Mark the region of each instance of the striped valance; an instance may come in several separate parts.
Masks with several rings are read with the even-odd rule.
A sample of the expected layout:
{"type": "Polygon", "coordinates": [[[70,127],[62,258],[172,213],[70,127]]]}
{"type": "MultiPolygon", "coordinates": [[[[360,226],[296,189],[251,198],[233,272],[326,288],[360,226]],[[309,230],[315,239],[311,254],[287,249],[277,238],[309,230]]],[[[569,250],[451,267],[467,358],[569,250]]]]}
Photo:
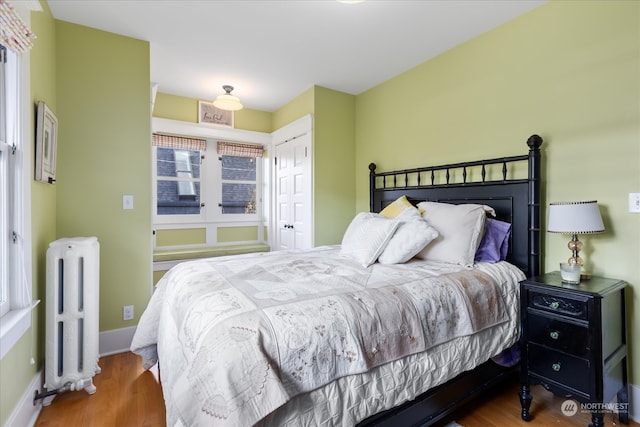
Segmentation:
{"type": "Polygon", "coordinates": [[[234,142],[218,141],[217,146],[217,151],[219,155],[228,155],[240,157],[263,157],[264,153],[264,148],[259,145],[238,143],[234,142]]]}
{"type": "Polygon", "coordinates": [[[4,0],[0,0],[0,44],[17,53],[24,53],[33,47],[32,40],[37,37],[26,25],[16,12],[11,4],[4,0]]]}
{"type": "Polygon", "coordinates": [[[188,137],[164,134],[154,133],[153,135],[152,142],[153,146],[177,149],[204,151],[206,150],[206,140],[200,138],[188,137]]]}

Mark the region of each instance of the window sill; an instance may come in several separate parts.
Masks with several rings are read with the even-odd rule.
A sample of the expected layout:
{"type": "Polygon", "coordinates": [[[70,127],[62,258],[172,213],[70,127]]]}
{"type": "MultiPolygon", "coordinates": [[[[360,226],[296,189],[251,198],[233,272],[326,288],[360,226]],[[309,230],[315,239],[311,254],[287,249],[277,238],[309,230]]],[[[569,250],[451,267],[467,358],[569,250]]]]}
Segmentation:
{"type": "Polygon", "coordinates": [[[159,250],[155,250],[153,254],[153,262],[169,261],[184,260],[242,254],[258,252],[266,252],[270,251],[270,247],[266,244],[262,243],[250,244],[195,248],[185,249],[159,250]]]}
{"type": "Polygon", "coordinates": [[[33,301],[31,306],[26,308],[10,311],[0,318],[0,360],[2,359],[31,326],[31,311],[39,304],[40,300],[36,301],[33,301]]]}

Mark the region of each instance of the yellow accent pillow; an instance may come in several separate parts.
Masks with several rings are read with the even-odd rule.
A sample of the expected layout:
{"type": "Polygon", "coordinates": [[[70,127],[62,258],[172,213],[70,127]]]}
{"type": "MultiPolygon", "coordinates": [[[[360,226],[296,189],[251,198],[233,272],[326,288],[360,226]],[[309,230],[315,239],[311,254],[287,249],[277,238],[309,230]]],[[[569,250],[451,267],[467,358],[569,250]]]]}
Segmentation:
{"type": "Polygon", "coordinates": [[[394,201],[386,207],[380,212],[381,215],[388,218],[395,218],[407,209],[414,208],[412,204],[408,201],[407,197],[403,195],[394,201]]]}

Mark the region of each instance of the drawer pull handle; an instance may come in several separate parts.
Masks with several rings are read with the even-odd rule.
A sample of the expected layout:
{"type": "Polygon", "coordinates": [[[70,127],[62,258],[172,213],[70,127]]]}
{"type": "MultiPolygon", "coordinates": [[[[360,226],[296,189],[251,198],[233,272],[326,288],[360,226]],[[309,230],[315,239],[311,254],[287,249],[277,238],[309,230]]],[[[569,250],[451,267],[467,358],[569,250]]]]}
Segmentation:
{"type": "Polygon", "coordinates": [[[558,339],[560,334],[559,333],[558,331],[551,331],[549,335],[551,339],[557,340],[558,339]]]}
{"type": "Polygon", "coordinates": [[[552,302],[549,306],[550,306],[550,308],[554,309],[558,309],[560,305],[558,301],[556,301],[552,302]]]}
{"type": "Polygon", "coordinates": [[[561,364],[558,362],[559,363],[555,363],[552,365],[552,369],[557,372],[559,372],[561,368],[561,364]]]}

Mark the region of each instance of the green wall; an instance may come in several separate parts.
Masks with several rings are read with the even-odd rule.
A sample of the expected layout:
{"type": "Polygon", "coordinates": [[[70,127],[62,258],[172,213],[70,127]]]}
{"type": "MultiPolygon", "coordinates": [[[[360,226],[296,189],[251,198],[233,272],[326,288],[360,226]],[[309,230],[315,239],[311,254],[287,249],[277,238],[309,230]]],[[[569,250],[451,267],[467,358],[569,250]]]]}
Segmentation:
{"type": "Polygon", "coordinates": [[[156,230],[156,247],[167,246],[202,244],[206,243],[206,228],[180,228],[178,229],[160,229],[156,230]]]}
{"type": "Polygon", "coordinates": [[[258,240],[258,226],[238,226],[236,227],[222,227],[217,230],[217,243],[229,243],[243,241],[247,241],[258,240]]]}
{"type": "MultiPolygon", "coordinates": [[[[376,162],[380,171],[526,153],[525,141],[530,134],[537,133],[543,137],[543,202],[598,199],[607,232],[582,238],[586,248],[581,254],[593,273],[626,280],[630,284],[628,307],[629,338],[640,335],[640,215],[627,213],[628,192],[640,192],[640,15],[640,1],[553,1],[408,71],[356,97],[356,211],[368,209],[368,162],[376,162]],[[401,109],[387,102],[393,98],[403,99],[401,109]]],[[[567,236],[543,233],[543,270],[558,270],[558,263],[568,259],[567,236]]],[[[640,349],[638,341],[630,340],[632,383],[640,385],[640,349]]]]}
{"type": "MultiPolygon", "coordinates": [[[[50,242],[56,240],[56,202],[57,186],[36,182],[34,179],[31,183],[31,192],[32,222],[31,235],[33,259],[32,272],[32,295],[34,300],[41,300],[40,304],[34,309],[32,317],[32,328],[17,343],[0,362],[0,425],[5,425],[22,394],[36,374],[43,367],[45,350],[45,308],[46,286],[46,251],[50,242]],[[33,356],[35,364],[31,364],[29,359],[33,356]]],[[[30,52],[30,92],[32,103],[32,114],[27,118],[30,122],[29,129],[35,130],[35,114],[38,101],[45,101],[53,111],[57,111],[57,100],[55,87],[56,73],[55,36],[55,25],[48,6],[44,3],[42,12],[31,13],[30,27],[38,37],[34,42],[34,46],[30,52]]],[[[35,141],[35,134],[26,135],[26,141],[35,141]]],[[[34,176],[34,161],[30,167],[32,176],[34,176]]]]}
{"type": "Polygon", "coordinates": [[[355,96],[316,86],[314,100],[313,146],[314,214],[315,246],[340,243],[343,235],[353,216],[356,171],[353,166],[355,162],[355,96]]]}
{"type": "Polygon", "coordinates": [[[135,325],[150,297],[151,285],[151,217],[150,104],[149,43],[61,21],[56,21],[57,87],[57,114],[59,122],[59,136],[57,174],[57,237],[97,236],[100,244],[100,331],[107,331],[135,325]],[[135,321],[122,321],[122,306],[135,305],[135,321]],[[134,210],[122,210],[122,198],[125,194],[134,196],[134,210]]]}
{"type": "Polygon", "coordinates": [[[315,114],[315,100],[316,86],[313,86],[299,95],[285,105],[273,112],[272,127],[272,131],[279,129],[292,122],[308,114],[315,114]]]}

